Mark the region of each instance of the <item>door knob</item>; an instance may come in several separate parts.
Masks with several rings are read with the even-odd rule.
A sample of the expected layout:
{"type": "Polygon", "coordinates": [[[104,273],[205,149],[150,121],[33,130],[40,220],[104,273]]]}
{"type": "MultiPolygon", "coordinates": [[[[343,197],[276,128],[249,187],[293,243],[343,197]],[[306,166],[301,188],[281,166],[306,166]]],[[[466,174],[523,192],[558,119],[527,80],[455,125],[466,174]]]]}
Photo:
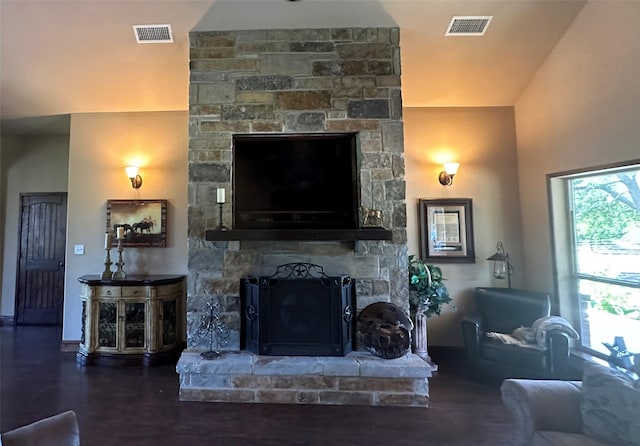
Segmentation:
{"type": "Polygon", "coordinates": [[[64,267],[64,263],[63,261],[59,261],[58,266],[60,267],[64,267]]]}

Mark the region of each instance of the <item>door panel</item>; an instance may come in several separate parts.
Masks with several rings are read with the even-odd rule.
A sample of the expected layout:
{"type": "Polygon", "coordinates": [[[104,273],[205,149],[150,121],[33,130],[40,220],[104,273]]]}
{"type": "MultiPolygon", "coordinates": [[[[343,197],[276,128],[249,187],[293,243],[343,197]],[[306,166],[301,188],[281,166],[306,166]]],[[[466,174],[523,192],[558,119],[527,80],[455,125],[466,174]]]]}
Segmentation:
{"type": "Polygon", "coordinates": [[[67,193],[44,193],[40,194],[21,194],[21,218],[20,222],[18,271],[16,301],[16,324],[47,324],[62,325],[63,312],[64,280],[64,266],[66,238],[67,193]]]}

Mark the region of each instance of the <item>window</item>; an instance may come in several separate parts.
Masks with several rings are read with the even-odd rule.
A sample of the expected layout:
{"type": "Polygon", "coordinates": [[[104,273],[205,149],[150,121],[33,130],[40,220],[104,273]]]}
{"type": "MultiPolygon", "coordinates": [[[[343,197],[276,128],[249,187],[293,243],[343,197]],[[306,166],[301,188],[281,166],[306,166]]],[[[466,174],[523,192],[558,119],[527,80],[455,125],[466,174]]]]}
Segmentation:
{"type": "Polygon", "coordinates": [[[604,344],[613,344],[615,337],[623,336],[628,351],[640,354],[640,169],[637,165],[631,168],[583,173],[565,177],[568,195],[567,200],[571,240],[569,288],[573,288],[573,297],[577,300],[572,307],[578,310],[582,346],[590,350],[608,355],[610,351],[604,344]]]}

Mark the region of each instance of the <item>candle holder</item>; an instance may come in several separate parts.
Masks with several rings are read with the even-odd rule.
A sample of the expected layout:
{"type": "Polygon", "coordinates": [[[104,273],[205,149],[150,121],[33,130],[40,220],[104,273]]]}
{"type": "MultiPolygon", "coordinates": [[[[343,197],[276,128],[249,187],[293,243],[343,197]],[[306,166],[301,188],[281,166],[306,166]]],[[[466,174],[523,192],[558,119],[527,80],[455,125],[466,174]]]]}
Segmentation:
{"type": "Polygon", "coordinates": [[[112,278],[115,279],[122,279],[126,278],[126,274],[123,269],[124,263],[122,256],[123,248],[122,243],[122,239],[118,239],[118,248],[117,246],[118,254],[118,261],[116,262],[117,268],[117,270],[113,273],[112,278]]]}
{"type": "Polygon", "coordinates": [[[223,225],[223,209],[224,203],[219,203],[221,202],[218,203],[219,209],[219,224],[215,229],[215,230],[226,231],[228,228],[223,225]]]}
{"type": "Polygon", "coordinates": [[[110,256],[110,248],[105,248],[106,253],[105,256],[104,262],[105,268],[101,275],[101,279],[111,279],[113,274],[111,270],[111,266],[112,264],[110,256]]]}
{"type": "MultiPolygon", "coordinates": [[[[223,319],[223,315],[226,311],[226,305],[224,305],[224,296],[217,296],[217,298],[211,296],[205,305],[197,329],[193,335],[189,340],[189,346],[196,349],[208,336],[208,351],[201,352],[200,356],[206,360],[212,360],[220,358],[227,346],[231,331],[223,319]]],[[[205,294],[210,295],[210,291],[205,291],[205,294]]]]}

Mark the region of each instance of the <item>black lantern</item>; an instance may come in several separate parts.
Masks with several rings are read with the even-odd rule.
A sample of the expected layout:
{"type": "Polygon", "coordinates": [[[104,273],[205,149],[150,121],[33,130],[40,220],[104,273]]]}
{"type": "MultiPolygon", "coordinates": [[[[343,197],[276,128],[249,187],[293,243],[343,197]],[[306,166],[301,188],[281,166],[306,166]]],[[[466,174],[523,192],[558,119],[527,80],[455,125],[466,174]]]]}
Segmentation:
{"type": "Polygon", "coordinates": [[[493,276],[498,279],[507,279],[508,288],[511,288],[511,276],[513,275],[514,271],[513,265],[511,264],[508,253],[506,253],[502,242],[500,240],[497,244],[497,251],[492,255],[485,260],[494,261],[493,270],[493,276]]]}

